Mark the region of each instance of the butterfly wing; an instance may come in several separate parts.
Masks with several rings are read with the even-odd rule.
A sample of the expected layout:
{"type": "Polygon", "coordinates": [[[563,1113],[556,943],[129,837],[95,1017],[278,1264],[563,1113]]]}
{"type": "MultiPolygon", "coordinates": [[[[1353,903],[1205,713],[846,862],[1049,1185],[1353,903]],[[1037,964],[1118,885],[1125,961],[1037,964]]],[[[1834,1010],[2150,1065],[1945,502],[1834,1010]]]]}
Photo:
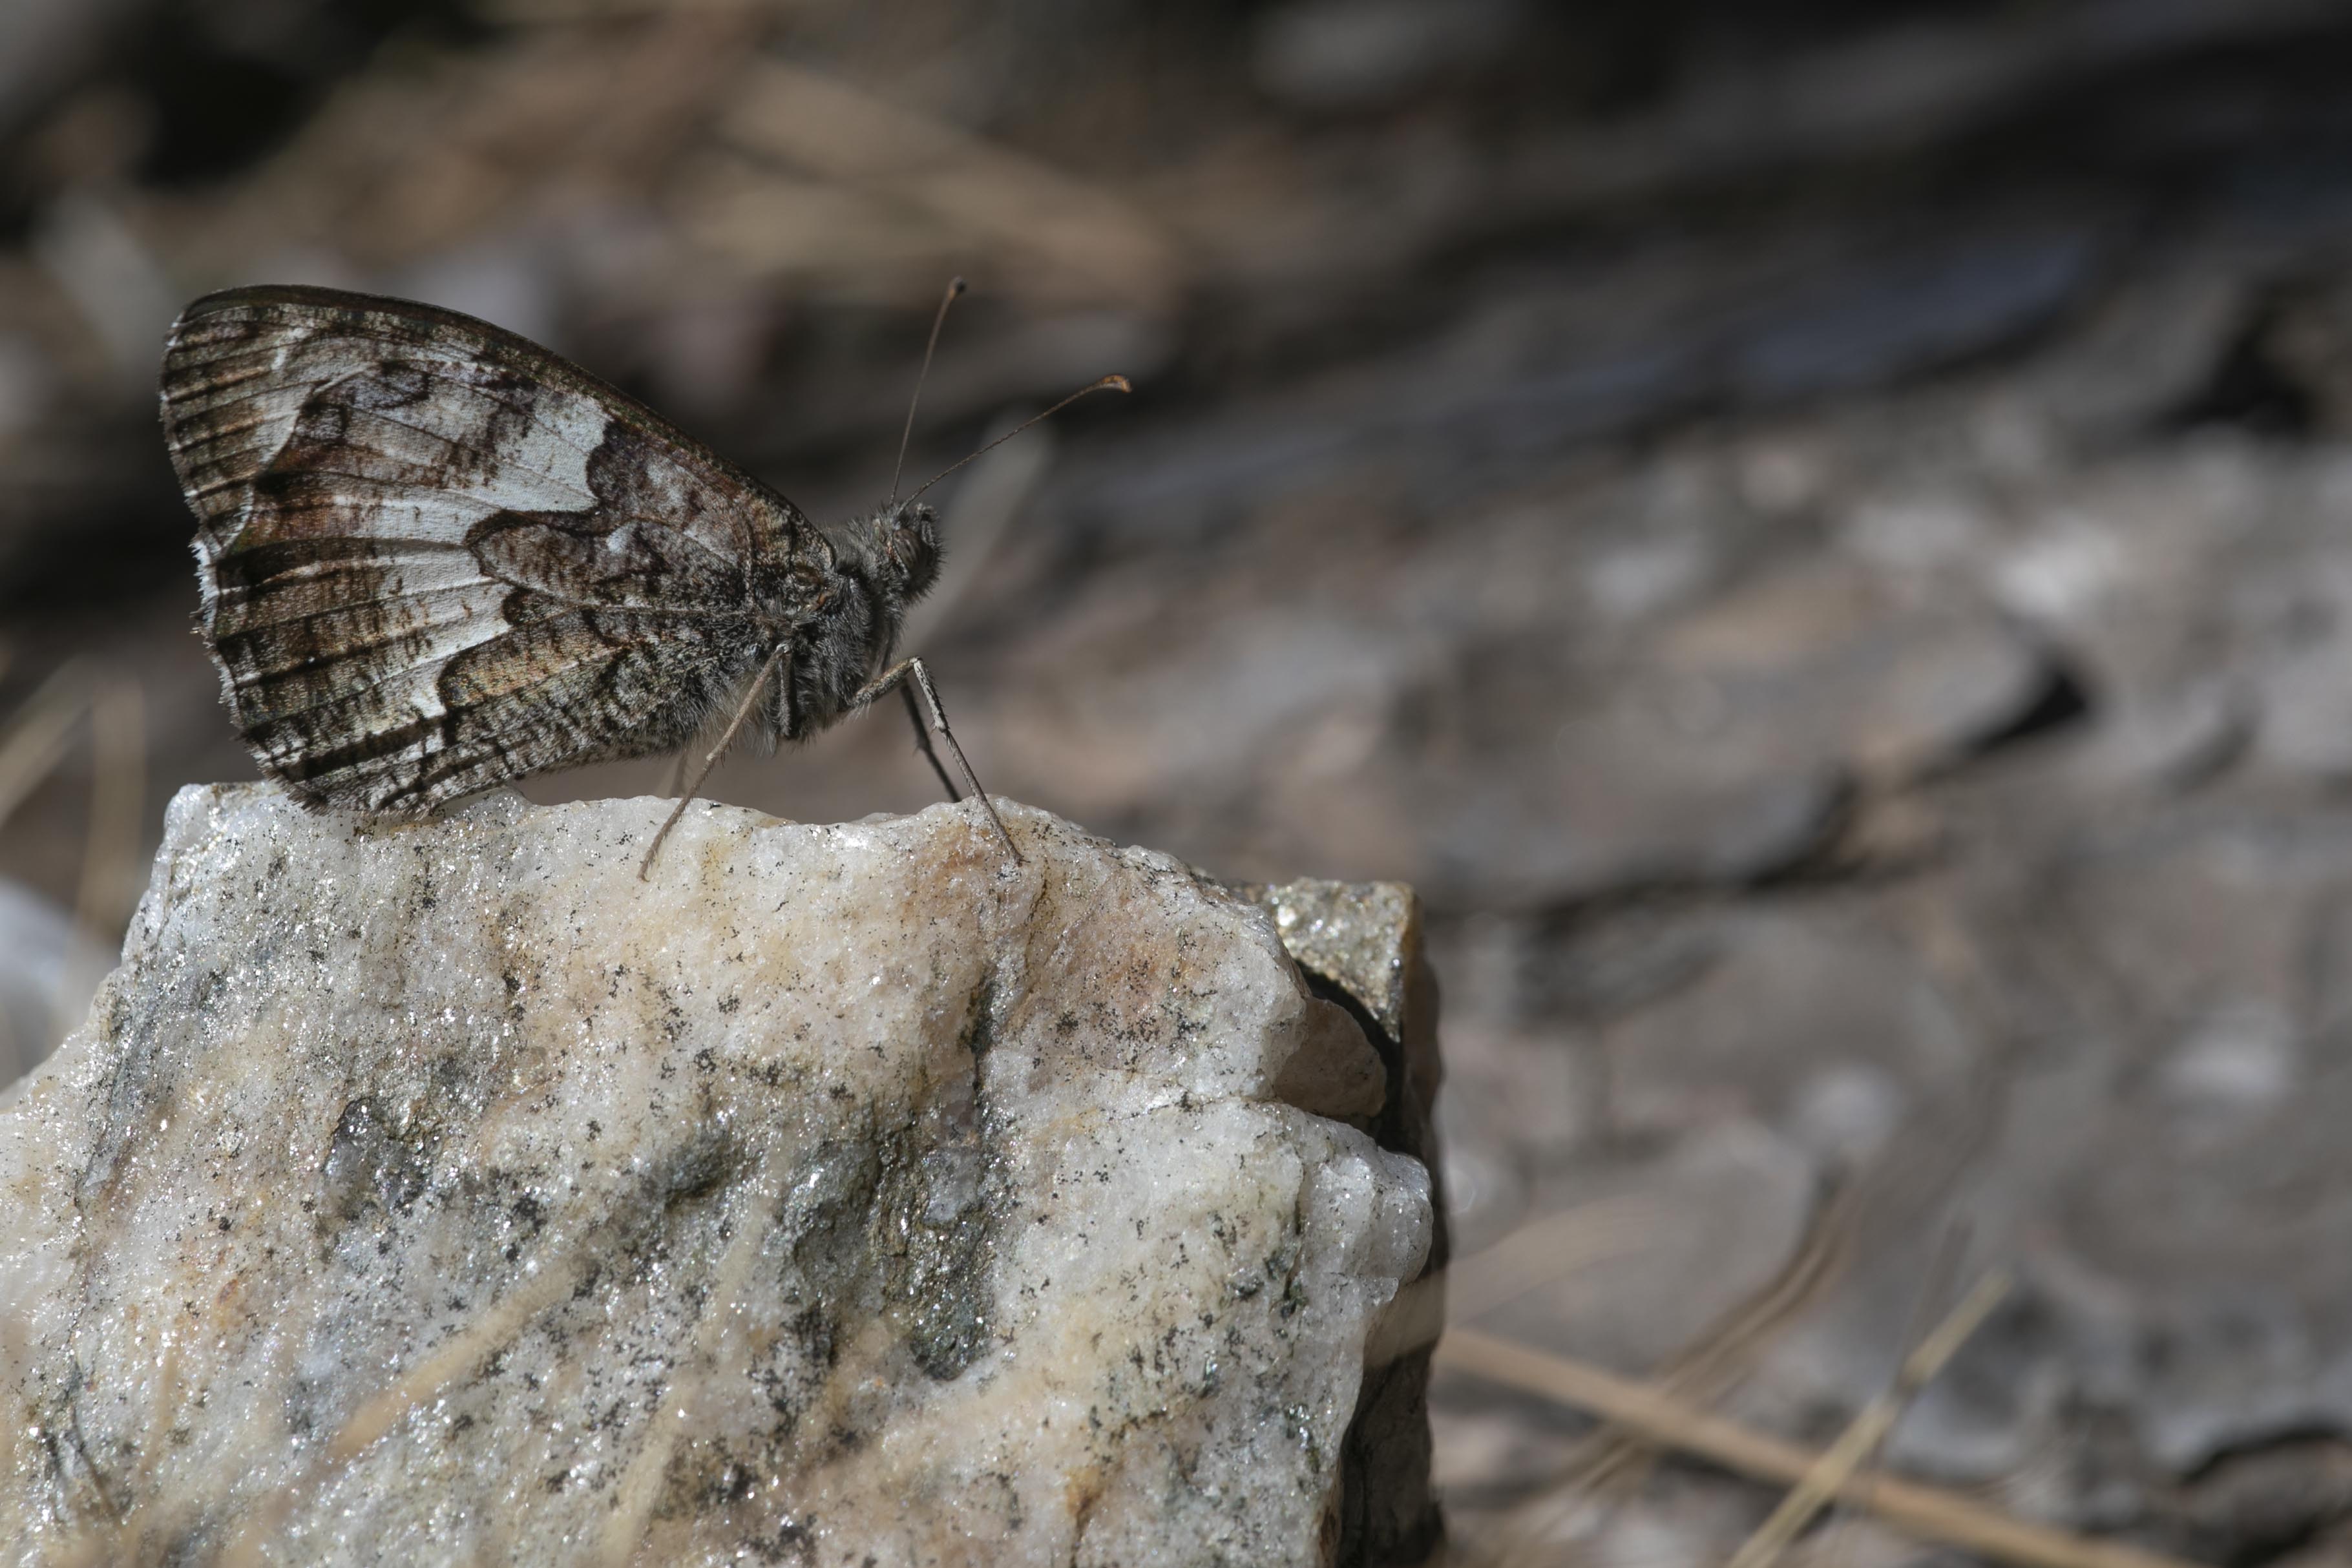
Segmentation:
{"type": "Polygon", "coordinates": [[[776,583],[826,555],[825,544],[792,505],[611,387],[518,336],[459,314],[404,301],[307,287],[268,287],[214,294],[191,304],[172,330],[162,379],[166,444],[199,527],[195,540],[205,630],[236,722],[265,770],[310,802],[419,810],[540,770],[677,745],[757,666],[780,632],[776,583]]]}

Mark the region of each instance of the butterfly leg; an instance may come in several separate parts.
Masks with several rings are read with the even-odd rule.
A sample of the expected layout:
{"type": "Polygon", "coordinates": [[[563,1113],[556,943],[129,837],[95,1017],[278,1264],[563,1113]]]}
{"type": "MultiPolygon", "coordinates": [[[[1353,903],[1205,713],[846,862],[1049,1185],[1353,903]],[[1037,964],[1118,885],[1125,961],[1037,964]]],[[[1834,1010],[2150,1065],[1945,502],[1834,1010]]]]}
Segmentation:
{"type": "Polygon", "coordinates": [[[862,709],[911,679],[928,710],[929,727],[946,745],[967,787],[980,800],[1016,864],[1023,861],[1016,845],[953,736],[928,670],[919,657],[910,657],[891,667],[852,698],[852,706],[862,709]]]}
{"type": "Polygon", "coordinates": [[[901,680],[898,689],[902,696],[917,738],[918,747],[933,768],[950,801],[960,802],[963,796],[935,749],[913,686],[901,680]]]}
{"type": "Polygon", "coordinates": [[[789,643],[779,646],[765,661],[742,698],[720,738],[702,760],[672,811],[657,831],[640,866],[640,880],[646,880],[656,855],[713,768],[723,756],[758,703],[761,693],[791,650],[789,643]]]}

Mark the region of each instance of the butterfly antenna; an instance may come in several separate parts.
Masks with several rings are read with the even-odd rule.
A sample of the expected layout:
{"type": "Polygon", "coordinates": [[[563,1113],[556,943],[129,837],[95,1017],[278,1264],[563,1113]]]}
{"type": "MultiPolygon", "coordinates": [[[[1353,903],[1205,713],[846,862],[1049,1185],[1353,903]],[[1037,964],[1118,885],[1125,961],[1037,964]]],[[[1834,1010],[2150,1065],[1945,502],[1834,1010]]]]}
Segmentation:
{"type": "Polygon", "coordinates": [[[1132,383],[1123,376],[1112,373],[1074,392],[982,446],[934,476],[908,497],[910,502],[951,474],[1081,398],[1099,391],[1113,390],[1122,392],[1132,392],[1132,383]]]}
{"type": "Polygon", "coordinates": [[[949,308],[966,288],[966,282],[961,276],[951,278],[935,314],[915,389],[910,400],[891,486],[890,503],[895,505],[920,394],[949,308]]]}

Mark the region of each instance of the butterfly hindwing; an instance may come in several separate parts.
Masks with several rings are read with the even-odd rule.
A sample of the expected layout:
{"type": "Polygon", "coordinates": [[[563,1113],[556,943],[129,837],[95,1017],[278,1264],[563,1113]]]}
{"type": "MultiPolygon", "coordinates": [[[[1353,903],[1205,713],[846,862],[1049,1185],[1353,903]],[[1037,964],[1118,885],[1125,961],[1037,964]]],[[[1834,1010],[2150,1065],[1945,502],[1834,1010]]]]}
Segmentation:
{"type": "Polygon", "coordinates": [[[436,308],[320,289],[267,287],[209,296],[188,308],[173,329],[164,364],[162,404],[168,446],[200,526],[196,541],[205,626],[235,717],[266,769],[306,799],[375,808],[425,808],[532,772],[600,756],[635,755],[678,744],[758,664],[773,632],[756,620],[755,587],[797,553],[824,549],[791,505],[604,383],[513,334],[436,308]]]}

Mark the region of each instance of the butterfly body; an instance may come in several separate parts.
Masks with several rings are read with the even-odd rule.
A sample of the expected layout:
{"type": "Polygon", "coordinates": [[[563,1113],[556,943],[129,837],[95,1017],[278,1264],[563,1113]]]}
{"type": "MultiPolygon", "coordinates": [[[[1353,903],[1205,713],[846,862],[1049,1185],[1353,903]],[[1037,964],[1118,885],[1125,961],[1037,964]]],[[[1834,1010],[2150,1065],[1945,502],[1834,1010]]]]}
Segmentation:
{"type": "Polygon", "coordinates": [[[419,811],[541,770],[676,749],[748,696],[752,727],[775,740],[804,737],[872,700],[898,678],[888,664],[906,611],[936,580],[940,548],[931,508],[902,501],[831,530],[625,395],[518,336],[457,313],[404,301],[307,287],[266,286],[205,296],[181,314],[165,353],[161,402],[168,447],[199,527],[194,542],[205,631],[235,720],[264,771],[309,804],[419,811]]]}

